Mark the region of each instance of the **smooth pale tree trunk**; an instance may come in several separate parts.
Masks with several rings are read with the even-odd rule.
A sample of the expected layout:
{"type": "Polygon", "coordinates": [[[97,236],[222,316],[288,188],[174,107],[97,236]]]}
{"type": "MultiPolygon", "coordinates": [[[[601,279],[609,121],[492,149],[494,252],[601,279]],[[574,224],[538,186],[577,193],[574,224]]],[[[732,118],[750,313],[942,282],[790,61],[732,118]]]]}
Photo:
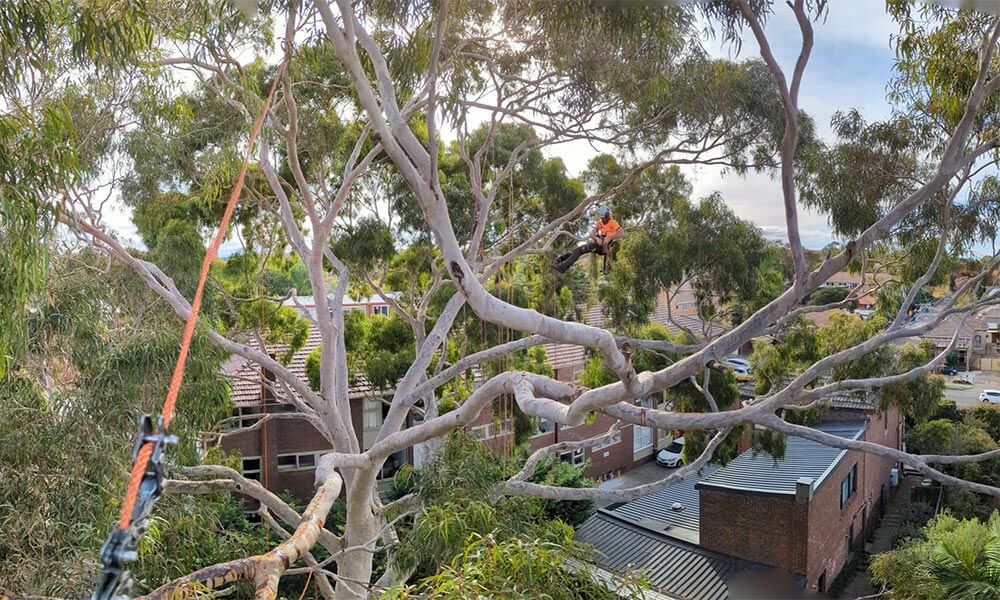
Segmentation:
{"type": "MultiPolygon", "coordinates": [[[[347,494],[347,513],[345,531],[343,538],[343,548],[348,549],[363,546],[373,547],[374,541],[378,538],[380,529],[380,519],[373,511],[378,467],[355,470],[353,480],[347,494]]],[[[360,549],[348,552],[337,560],[337,569],[340,580],[336,588],[336,600],[354,600],[368,597],[368,584],[371,580],[374,553],[367,550],[360,549]]]]}

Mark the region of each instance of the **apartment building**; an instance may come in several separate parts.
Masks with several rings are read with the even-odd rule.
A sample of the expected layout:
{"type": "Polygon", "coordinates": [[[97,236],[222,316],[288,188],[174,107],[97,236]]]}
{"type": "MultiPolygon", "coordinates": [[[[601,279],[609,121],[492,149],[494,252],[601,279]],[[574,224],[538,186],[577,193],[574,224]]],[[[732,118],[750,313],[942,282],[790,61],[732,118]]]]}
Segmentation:
{"type": "MultiPolygon", "coordinates": [[[[880,519],[899,477],[899,465],[888,459],[856,451],[834,448],[800,438],[788,437],[782,458],[747,449],[725,466],[709,465],[698,475],[636,501],[604,507],[577,529],[577,538],[596,547],[595,564],[600,569],[620,574],[630,570],[642,571],[656,591],[669,597],[704,600],[744,597],[763,588],[784,597],[826,591],[880,519]]],[[[846,439],[860,439],[899,449],[903,419],[895,408],[878,413],[874,395],[841,394],[830,399],[830,408],[817,430],[846,439]]]]}

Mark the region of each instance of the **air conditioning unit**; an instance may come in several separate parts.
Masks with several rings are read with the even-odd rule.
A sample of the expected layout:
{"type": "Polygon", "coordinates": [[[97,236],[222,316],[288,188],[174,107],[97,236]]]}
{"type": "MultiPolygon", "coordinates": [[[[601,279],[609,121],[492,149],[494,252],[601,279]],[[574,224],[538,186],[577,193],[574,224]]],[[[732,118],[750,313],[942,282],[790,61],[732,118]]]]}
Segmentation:
{"type": "Polygon", "coordinates": [[[898,486],[899,482],[899,468],[890,468],[890,483],[892,487],[898,486]]]}

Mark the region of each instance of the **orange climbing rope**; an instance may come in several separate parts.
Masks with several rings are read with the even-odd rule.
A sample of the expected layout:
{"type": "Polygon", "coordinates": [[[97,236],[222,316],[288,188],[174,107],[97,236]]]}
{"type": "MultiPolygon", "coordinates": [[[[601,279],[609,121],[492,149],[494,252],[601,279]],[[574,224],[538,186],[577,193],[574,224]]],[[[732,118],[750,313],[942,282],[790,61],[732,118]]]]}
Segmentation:
{"type": "MultiPolygon", "coordinates": [[[[228,227],[243,186],[254,146],[270,107],[278,83],[284,71],[286,63],[282,63],[277,70],[262,111],[254,124],[240,171],[227,204],[217,233],[208,249],[203,262],[196,290],[184,329],[180,350],[161,415],[163,430],[167,429],[171,421],[184,374],[186,362],[194,332],[195,325],[201,308],[203,292],[210,267],[227,233],[228,227]]],[[[141,447],[134,462],[120,515],[118,526],[119,530],[128,530],[142,479],[154,449],[154,442],[147,441],[141,447]]]]}

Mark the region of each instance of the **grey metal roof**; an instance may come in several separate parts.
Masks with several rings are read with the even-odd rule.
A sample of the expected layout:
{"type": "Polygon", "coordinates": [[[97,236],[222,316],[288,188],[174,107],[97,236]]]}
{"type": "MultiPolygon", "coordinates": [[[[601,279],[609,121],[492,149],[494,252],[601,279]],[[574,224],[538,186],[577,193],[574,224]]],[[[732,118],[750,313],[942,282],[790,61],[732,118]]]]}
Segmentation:
{"type": "Polygon", "coordinates": [[[651,587],[671,597],[681,600],[726,600],[730,597],[729,586],[730,580],[749,570],[759,570],[767,567],[729,557],[620,521],[610,514],[598,513],[576,529],[576,540],[592,545],[596,551],[594,561],[597,565],[616,573],[635,571],[643,573],[651,587]]]}
{"type": "MultiPolygon", "coordinates": [[[[747,451],[697,484],[698,489],[713,487],[776,494],[795,494],[797,479],[804,477],[813,478],[813,489],[817,488],[823,480],[847,451],[827,446],[801,438],[789,436],[786,440],[785,457],[777,462],[770,453],[747,451]]],[[[818,430],[849,439],[857,439],[864,430],[865,424],[861,422],[831,422],[816,426],[818,430]]]]}
{"type": "MultiPolygon", "coordinates": [[[[699,493],[695,486],[700,478],[692,476],[666,488],[644,497],[621,505],[613,505],[601,511],[612,515],[624,521],[696,544],[699,543],[699,518],[700,508],[699,493]],[[679,511],[670,510],[675,501],[684,507],[679,511]]],[[[719,465],[709,464],[702,470],[701,477],[707,477],[719,469],[719,465]]]]}

